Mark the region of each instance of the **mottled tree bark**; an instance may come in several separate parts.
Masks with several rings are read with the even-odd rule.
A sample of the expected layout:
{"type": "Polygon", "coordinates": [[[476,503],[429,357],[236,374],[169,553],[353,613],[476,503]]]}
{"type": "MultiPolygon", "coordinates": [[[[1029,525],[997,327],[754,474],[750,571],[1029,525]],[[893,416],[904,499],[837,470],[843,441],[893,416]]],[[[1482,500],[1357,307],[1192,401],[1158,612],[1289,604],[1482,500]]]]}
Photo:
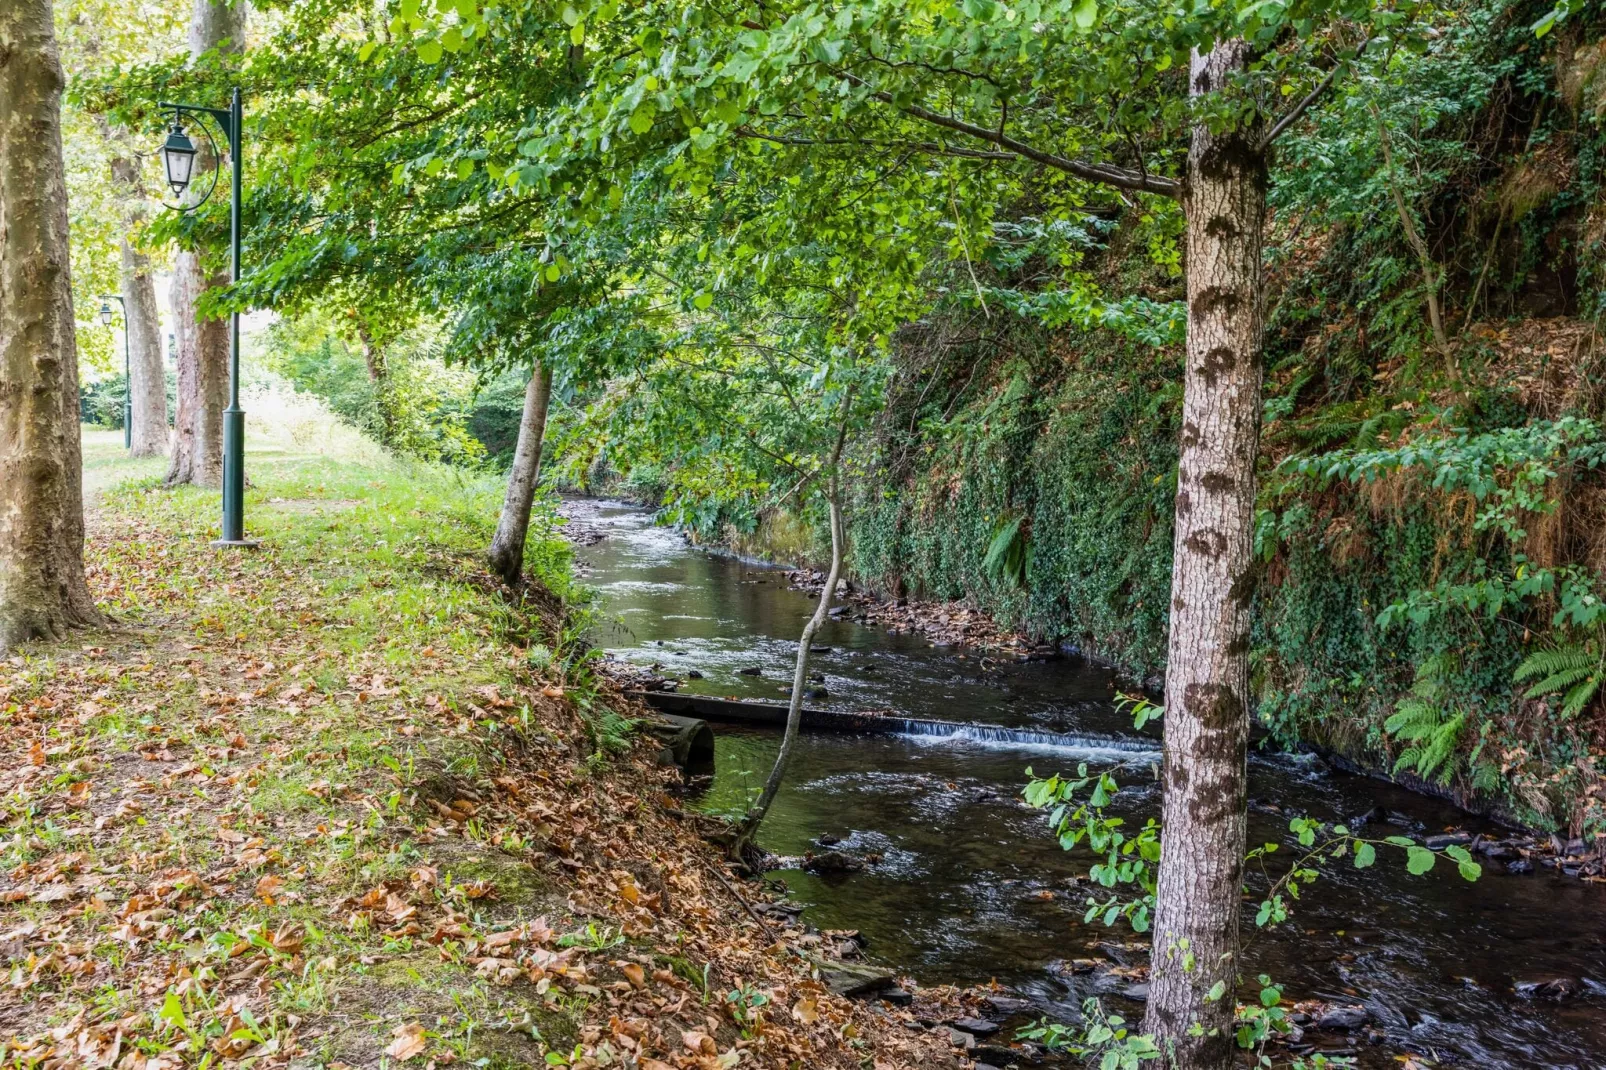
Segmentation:
{"type": "Polygon", "coordinates": [[[550,397],[551,372],[536,361],[526,392],[520,428],[506,494],[497,529],[487,554],[490,567],[509,586],[517,585],[522,578],[524,554],[534,495],[538,481],[542,447],[550,397]]]}
{"type": "MultiPolygon", "coordinates": [[[[166,482],[221,486],[222,465],[222,413],[227,404],[229,330],[227,318],[200,320],[196,315],[197,304],[206,291],[228,286],[228,275],[220,255],[213,257],[186,252],[176,258],[173,288],[173,307],[178,345],[178,398],[172,459],[166,482]],[[216,258],[217,269],[209,262],[216,258]]],[[[192,60],[217,49],[236,53],[243,49],[248,4],[243,0],[194,0],[189,31],[189,46],[192,60]]],[[[215,159],[205,138],[196,139],[201,152],[196,159],[191,196],[201,196],[211,184],[210,171],[215,166],[228,168],[229,161],[215,159]]],[[[219,180],[219,192],[227,189],[226,174],[219,180]]]]}
{"type": "MultiPolygon", "coordinates": [[[[134,246],[127,233],[122,237],[120,286],[124,307],[129,349],[129,388],[132,410],[130,455],[138,457],[161,455],[169,446],[167,399],[158,310],[151,259],[134,246]]],[[[111,165],[114,180],[124,188],[128,207],[124,218],[131,231],[144,222],[144,195],[138,165],[129,158],[116,158],[111,165]]]]}
{"type": "MultiPolygon", "coordinates": [[[[1246,751],[1249,733],[1248,657],[1253,571],[1253,521],[1262,375],[1262,239],[1266,200],[1266,162],[1262,128],[1253,126],[1216,135],[1201,126],[1193,134],[1183,198],[1186,226],[1187,327],[1185,389],[1175,516],[1174,562],[1166,686],[1162,816],[1163,842],[1157,893],[1150,995],[1145,1026],[1181,1068],[1211,1070],[1229,1066],[1234,1054],[1234,995],[1239,967],[1239,916],[1246,829],[1246,751]],[[1207,996],[1219,982],[1224,990],[1214,1001],[1207,996]]],[[[1242,67],[1249,48],[1243,41],[1226,41],[1192,62],[1190,91],[1197,96],[1221,87],[1242,67]]]]}
{"type": "Polygon", "coordinates": [[[75,320],[72,302],[67,203],[60,115],[64,78],[54,37],[51,0],[6,0],[0,7],[0,654],[34,638],[61,638],[70,630],[100,620],[86,583],[82,554],[84,537],[75,320]]]}

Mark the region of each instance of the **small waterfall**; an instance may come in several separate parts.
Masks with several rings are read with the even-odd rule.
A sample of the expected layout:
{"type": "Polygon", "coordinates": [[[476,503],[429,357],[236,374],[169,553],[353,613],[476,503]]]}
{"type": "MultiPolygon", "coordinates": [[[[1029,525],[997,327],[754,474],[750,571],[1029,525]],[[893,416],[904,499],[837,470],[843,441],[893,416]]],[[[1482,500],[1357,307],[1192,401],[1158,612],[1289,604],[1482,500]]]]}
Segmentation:
{"type": "Polygon", "coordinates": [[[886,718],[888,728],[892,733],[934,743],[955,741],[1002,749],[1025,750],[1048,750],[1094,761],[1128,762],[1158,759],[1161,753],[1159,747],[1149,741],[1053,732],[985,724],[899,718],[886,718]]]}

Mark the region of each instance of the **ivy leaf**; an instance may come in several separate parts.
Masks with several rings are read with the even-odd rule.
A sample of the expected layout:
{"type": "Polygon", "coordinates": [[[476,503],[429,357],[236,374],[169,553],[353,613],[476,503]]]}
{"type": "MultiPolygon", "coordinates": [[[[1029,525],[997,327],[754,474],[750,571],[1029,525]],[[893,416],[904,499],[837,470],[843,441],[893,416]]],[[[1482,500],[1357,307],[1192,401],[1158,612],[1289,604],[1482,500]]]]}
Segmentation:
{"type": "Polygon", "coordinates": [[[1432,869],[1436,862],[1436,856],[1431,850],[1413,844],[1407,851],[1407,868],[1409,873],[1413,875],[1423,875],[1432,869]]]}

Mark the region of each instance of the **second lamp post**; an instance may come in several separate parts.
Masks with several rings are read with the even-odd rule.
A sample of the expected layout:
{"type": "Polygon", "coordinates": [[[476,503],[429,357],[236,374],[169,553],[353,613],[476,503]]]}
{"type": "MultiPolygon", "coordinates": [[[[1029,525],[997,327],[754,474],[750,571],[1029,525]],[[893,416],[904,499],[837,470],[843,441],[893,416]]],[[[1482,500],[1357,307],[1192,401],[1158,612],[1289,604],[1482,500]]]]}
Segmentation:
{"type": "MultiPolygon", "coordinates": [[[[242,109],[240,89],[234,89],[228,110],[165,102],[159,106],[172,111],[172,126],[161,151],[165,177],[175,196],[181,197],[191,182],[197,148],[183,129],[182,118],[185,114],[208,116],[217,123],[226,136],[231,167],[231,283],[239,282],[241,265],[241,157],[242,109]]],[[[222,535],[212,545],[248,548],[257,544],[245,538],[243,519],[244,465],[244,412],[240,405],[240,345],[239,312],[229,312],[229,405],[223,414],[222,535]]],[[[193,212],[212,195],[210,189],[205,199],[180,209],[193,212]]]]}
{"type": "Polygon", "coordinates": [[[131,449],[132,441],[131,365],[129,331],[126,302],[120,295],[101,295],[102,304],[99,315],[103,325],[110,329],[113,321],[113,315],[109,302],[114,299],[118,301],[123,311],[125,346],[125,382],[123,418],[125,435],[125,449],[131,449]]]}

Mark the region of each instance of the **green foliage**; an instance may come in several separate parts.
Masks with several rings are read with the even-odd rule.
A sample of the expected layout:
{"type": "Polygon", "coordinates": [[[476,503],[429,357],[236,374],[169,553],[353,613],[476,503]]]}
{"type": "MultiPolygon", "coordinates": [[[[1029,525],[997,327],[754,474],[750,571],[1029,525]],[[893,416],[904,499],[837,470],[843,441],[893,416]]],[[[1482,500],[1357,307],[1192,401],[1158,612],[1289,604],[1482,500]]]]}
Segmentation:
{"type": "Polygon", "coordinates": [[[393,343],[383,357],[382,373],[376,377],[363,354],[343,338],[327,317],[312,315],[277,321],[266,335],[266,362],[271,369],[287,378],[298,389],[323,399],[335,413],[397,453],[425,460],[474,465],[486,457],[485,445],[470,435],[469,426],[476,409],[476,385],[473,376],[447,368],[440,360],[439,339],[422,327],[393,343]]]}
{"type": "Polygon", "coordinates": [[[1462,772],[1469,773],[1473,788],[1488,791],[1499,784],[1499,767],[1482,759],[1486,734],[1480,730],[1473,733],[1478,739],[1468,754],[1464,752],[1464,737],[1475,723],[1475,713],[1458,700],[1453,687],[1455,658],[1444,653],[1428,660],[1419,668],[1411,691],[1397,704],[1395,713],[1386,720],[1383,728],[1398,741],[1407,744],[1395,760],[1394,771],[1409,770],[1419,776],[1448,786],[1462,772]]]}
{"type": "Polygon", "coordinates": [[[1528,699],[1554,695],[1562,696],[1559,711],[1562,718],[1572,718],[1579,714],[1597,694],[1606,669],[1606,657],[1602,656],[1600,638],[1598,634],[1586,642],[1555,645],[1534,652],[1520,664],[1514,674],[1516,683],[1532,682],[1524,694],[1528,699]]]}
{"type": "Polygon", "coordinates": [[[1019,514],[1000,523],[988,545],[987,551],[981,566],[983,573],[996,582],[1008,582],[1019,588],[1027,588],[1032,553],[1029,529],[1024,526],[1028,517],[1019,514]]]}

